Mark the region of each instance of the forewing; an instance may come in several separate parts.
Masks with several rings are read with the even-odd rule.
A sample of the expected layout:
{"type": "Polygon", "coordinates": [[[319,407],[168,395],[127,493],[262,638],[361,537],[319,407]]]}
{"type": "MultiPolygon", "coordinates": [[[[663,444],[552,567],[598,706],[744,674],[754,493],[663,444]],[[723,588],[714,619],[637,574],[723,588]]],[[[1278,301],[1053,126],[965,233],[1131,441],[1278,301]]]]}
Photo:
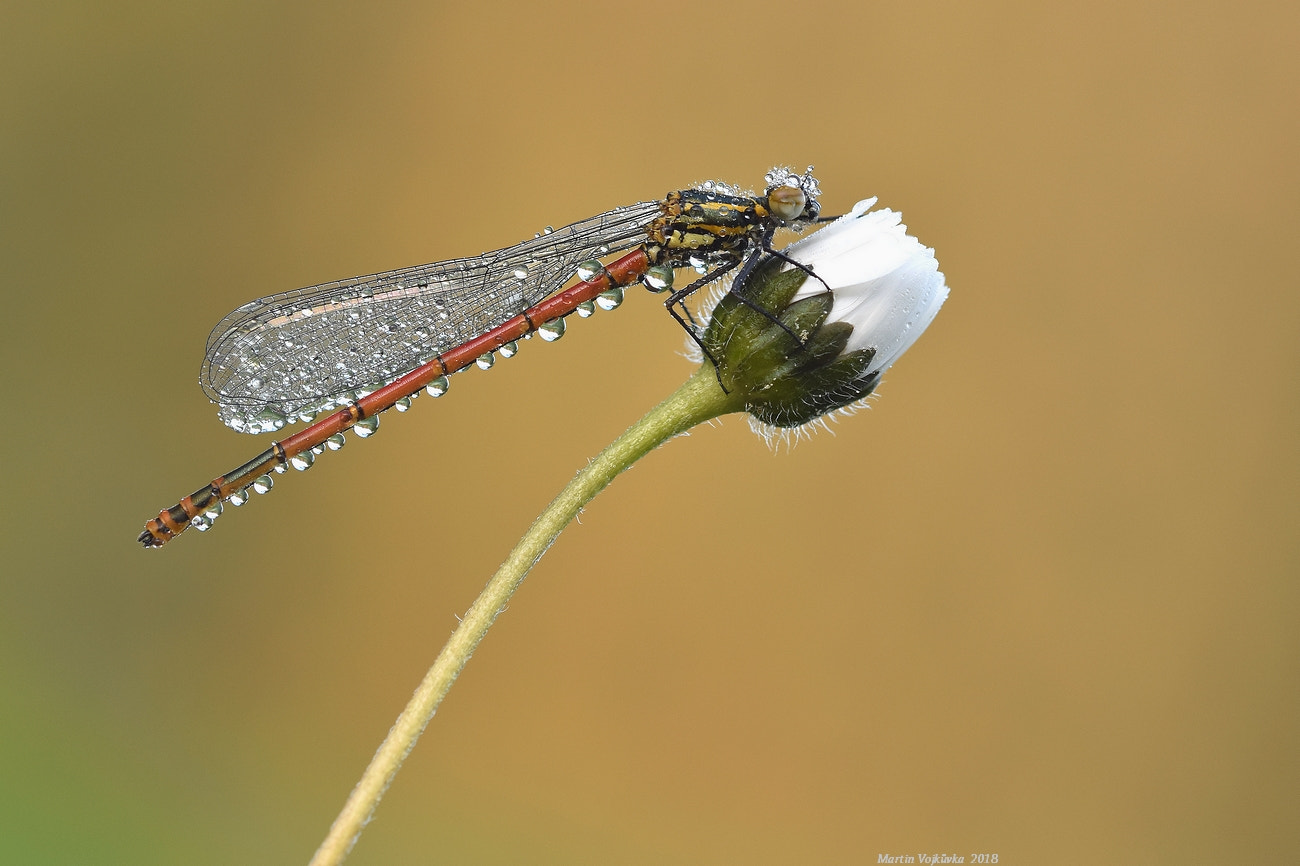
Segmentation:
{"type": "Polygon", "coordinates": [[[583,261],[632,248],[645,240],[645,225],[661,213],[659,202],[644,202],[607,212],[495,252],[344,280],[273,295],[245,304],[220,321],[208,340],[200,381],[225,423],[240,431],[265,432],[350,399],[353,391],[390,382],[438,354],[494,328],[561,288],[583,261]]]}

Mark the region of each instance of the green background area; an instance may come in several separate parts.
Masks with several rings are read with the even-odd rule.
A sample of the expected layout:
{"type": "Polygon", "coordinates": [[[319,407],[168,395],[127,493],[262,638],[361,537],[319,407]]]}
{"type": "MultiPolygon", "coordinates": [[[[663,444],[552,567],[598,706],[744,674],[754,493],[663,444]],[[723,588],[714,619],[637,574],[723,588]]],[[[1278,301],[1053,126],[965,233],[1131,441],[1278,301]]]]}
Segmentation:
{"type": "Polygon", "coordinates": [[[195,382],[208,329],[236,305],[276,291],[509,245],[538,231],[712,177],[754,187],[771,164],[816,165],[828,214],[875,194],[936,252],[953,294],[932,328],[887,376],[869,410],[775,455],[736,417],[673,442],[612,485],[544,558],[458,681],[355,851],[352,863],[858,863],[901,852],[997,853],[1003,863],[1229,863],[1297,851],[1297,661],[1300,657],[1300,298],[1294,264],[1300,201],[1300,11],[1295,3],[395,4],[7,4],[0,14],[0,355],[7,415],[0,447],[0,864],[304,863],[452,626],[537,511],[601,447],[690,373],[679,328],[646,293],[492,369],[458,375],[448,396],[398,417],[198,534],[146,554],[133,539],[156,511],[266,446],[222,427],[195,382]]]}

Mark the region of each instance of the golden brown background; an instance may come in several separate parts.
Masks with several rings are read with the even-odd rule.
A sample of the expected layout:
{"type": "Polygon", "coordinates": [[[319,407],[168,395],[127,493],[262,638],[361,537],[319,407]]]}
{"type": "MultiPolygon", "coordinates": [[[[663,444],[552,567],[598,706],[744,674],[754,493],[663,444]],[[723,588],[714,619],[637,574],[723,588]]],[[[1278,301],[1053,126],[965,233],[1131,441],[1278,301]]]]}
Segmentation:
{"type": "Polygon", "coordinates": [[[428,400],[217,525],[151,554],[133,543],[146,518],[265,445],[222,428],[194,381],[209,328],[231,308],[268,292],[508,245],[536,231],[711,177],[755,186],[771,164],[816,164],[832,214],[873,193],[936,250],[953,295],[930,331],[887,378],[872,409],[775,456],[735,418],[671,444],[615,483],[541,562],[458,682],[356,850],[352,863],[875,863],[879,853],[998,853],[1000,863],[1225,863],[1296,854],[1300,499],[1300,295],[1295,274],[1300,191],[1300,8],[1294,3],[1095,3],[295,4],[7,4],[0,16],[0,197],[5,415],[0,620],[0,863],[304,863],[450,628],[532,517],[585,460],[688,374],[679,330],[645,294],[486,374],[471,369],[437,405],[428,400]]]}

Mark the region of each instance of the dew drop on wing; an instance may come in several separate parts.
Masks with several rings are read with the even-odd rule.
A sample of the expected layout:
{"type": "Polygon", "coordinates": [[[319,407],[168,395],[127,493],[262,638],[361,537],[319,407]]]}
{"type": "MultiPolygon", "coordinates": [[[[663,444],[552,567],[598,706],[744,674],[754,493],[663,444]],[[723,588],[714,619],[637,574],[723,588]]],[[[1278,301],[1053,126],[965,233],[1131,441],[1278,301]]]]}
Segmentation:
{"type": "Polygon", "coordinates": [[[283,428],[286,423],[285,416],[268,405],[252,417],[253,427],[260,432],[272,432],[283,428]]]}
{"type": "Polygon", "coordinates": [[[449,379],[445,376],[439,376],[431,381],[426,385],[425,390],[431,397],[439,397],[447,393],[449,386],[449,379]]]}
{"type": "Polygon", "coordinates": [[[412,404],[410,395],[399,399],[394,402],[394,408],[399,412],[405,412],[409,410],[412,404]]]}
{"type": "Polygon", "coordinates": [[[345,435],[341,432],[332,435],[325,440],[325,446],[330,450],[337,451],[345,445],[346,441],[345,435]]]}
{"type": "Polygon", "coordinates": [[[575,309],[580,318],[587,318],[593,315],[596,308],[594,302],[590,300],[579,303],[575,309]]]}
{"type": "Polygon", "coordinates": [[[223,513],[223,507],[220,500],[216,499],[204,510],[203,515],[210,520],[214,520],[223,513]]]}
{"type": "Polygon", "coordinates": [[[299,471],[304,471],[310,468],[314,462],[315,456],[311,450],[308,450],[292,456],[289,461],[290,465],[295,469],[299,471]]]}
{"type": "Polygon", "coordinates": [[[498,350],[499,354],[504,358],[508,359],[514,356],[518,351],[518,344],[513,340],[502,345],[498,350]]]}
{"type": "Polygon", "coordinates": [[[272,477],[267,473],[255,479],[251,486],[254,491],[260,495],[267,493],[273,488],[274,484],[272,477]]]}
{"type": "Polygon", "coordinates": [[[474,363],[482,370],[488,370],[495,364],[495,355],[491,351],[478,357],[474,363]]]}
{"type": "Polygon", "coordinates": [[[374,415],[360,420],[356,422],[353,428],[357,436],[363,438],[367,438],[373,435],[378,429],[380,420],[378,415],[374,415]]]}
{"type": "Polygon", "coordinates": [[[248,490],[249,489],[245,488],[234,492],[226,500],[236,507],[241,506],[247,502],[249,497],[248,490]]]}

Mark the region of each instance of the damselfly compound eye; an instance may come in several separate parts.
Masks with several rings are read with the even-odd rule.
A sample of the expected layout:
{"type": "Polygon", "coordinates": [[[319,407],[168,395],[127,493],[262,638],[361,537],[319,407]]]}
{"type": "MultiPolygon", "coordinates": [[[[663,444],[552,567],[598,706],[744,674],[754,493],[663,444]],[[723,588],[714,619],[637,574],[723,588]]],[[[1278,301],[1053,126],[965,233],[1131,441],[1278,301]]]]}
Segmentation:
{"type": "Polygon", "coordinates": [[[778,219],[786,223],[792,222],[802,216],[808,203],[807,195],[801,187],[779,186],[768,193],[768,207],[772,214],[778,219]]]}

